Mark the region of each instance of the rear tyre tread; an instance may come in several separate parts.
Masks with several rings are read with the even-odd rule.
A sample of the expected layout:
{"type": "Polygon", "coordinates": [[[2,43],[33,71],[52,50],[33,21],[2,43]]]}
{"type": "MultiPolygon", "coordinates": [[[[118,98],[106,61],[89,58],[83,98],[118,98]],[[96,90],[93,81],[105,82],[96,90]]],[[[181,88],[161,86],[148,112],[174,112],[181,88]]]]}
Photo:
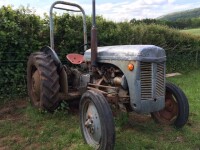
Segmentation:
{"type": "Polygon", "coordinates": [[[177,86],[171,83],[166,83],[166,85],[172,89],[176,94],[175,95],[179,96],[176,98],[180,97],[181,100],[178,101],[179,109],[178,116],[175,122],[174,121],[174,126],[178,128],[181,128],[182,127],[187,123],[189,115],[189,107],[188,100],[186,96],[182,90],[177,86]]]}
{"type": "MultiPolygon", "coordinates": [[[[181,128],[187,123],[189,115],[189,107],[188,100],[186,96],[182,90],[177,86],[171,83],[166,83],[166,93],[167,91],[173,93],[173,95],[175,98],[177,102],[178,106],[178,115],[175,121],[172,123],[169,122],[169,124],[173,125],[177,128],[181,128]]],[[[151,115],[155,122],[158,123],[165,124],[162,120],[162,118],[159,118],[157,115],[158,112],[153,112],[155,113],[151,113],[151,115]]]]}
{"type": "MultiPolygon", "coordinates": [[[[57,68],[52,59],[50,55],[48,55],[43,52],[38,52],[31,54],[28,61],[27,70],[27,78],[28,92],[31,99],[32,99],[31,91],[32,87],[31,83],[33,71],[32,69],[35,68],[39,71],[40,79],[40,106],[35,106],[38,107],[41,109],[45,109],[51,112],[55,110],[59,105],[60,101],[59,96],[60,85],[59,84],[59,77],[57,72],[57,68]]],[[[33,100],[31,100],[32,104],[35,105],[33,100]]]]}

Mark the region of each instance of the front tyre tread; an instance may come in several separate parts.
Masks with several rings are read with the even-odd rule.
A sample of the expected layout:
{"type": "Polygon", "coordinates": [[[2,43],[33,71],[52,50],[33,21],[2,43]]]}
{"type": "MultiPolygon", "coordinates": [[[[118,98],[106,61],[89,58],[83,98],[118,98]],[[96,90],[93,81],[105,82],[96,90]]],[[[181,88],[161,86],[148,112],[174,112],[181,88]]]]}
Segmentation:
{"type": "Polygon", "coordinates": [[[79,108],[80,112],[81,128],[82,134],[86,143],[90,145],[99,150],[112,150],[114,149],[115,137],[115,132],[114,121],[113,117],[112,112],[108,103],[104,96],[100,93],[95,92],[91,90],[89,90],[83,94],[81,99],[80,102],[79,108]],[[99,115],[102,132],[101,133],[101,139],[99,143],[97,145],[92,139],[92,137],[86,132],[88,131],[85,126],[85,122],[84,118],[87,118],[83,115],[86,115],[86,108],[90,107],[89,106],[89,104],[93,104],[96,108],[99,115]]]}

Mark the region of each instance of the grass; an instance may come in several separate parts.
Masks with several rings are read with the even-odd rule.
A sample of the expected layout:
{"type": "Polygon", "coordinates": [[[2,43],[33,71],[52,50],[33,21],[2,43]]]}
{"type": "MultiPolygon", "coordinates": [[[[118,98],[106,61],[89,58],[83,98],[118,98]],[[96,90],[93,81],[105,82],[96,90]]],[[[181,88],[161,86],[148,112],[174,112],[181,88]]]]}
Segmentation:
{"type": "Polygon", "coordinates": [[[193,29],[181,30],[181,32],[190,33],[191,34],[200,36],[200,28],[197,28],[193,29]]]}
{"type": "MultiPolygon", "coordinates": [[[[167,79],[183,89],[189,100],[190,108],[190,116],[187,125],[180,129],[176,129],[170,126],[164,126],[157,124],[147,115],[144,120],[131,118],[126,115],[120,115],[115,119],[116,127],[116,135],[115,150],[125,150],[136,149],[140,150],[145,149],[170,150],[189,150],[200,149],[200,79],[200,69],[187,74],[167,79]]],[[[6,117],[0,117],[0,149],[47,149],[86,150],[93,149],[85,144],[81,135],[79,124],[79,118],[78,113],[67,113],[64,111],[59,111],[53,114],[46,113],[42,113],[28,105],[29,107],[18,109],[11,113],[6,115],[6,117]]]]}
{"type": "Polygon", "coordinates": [[[86,150],[90,149],[84,142],[81,135],[78,122],[78,114],[73,114],[75,115],[69,114],[69,115],[62,111],[51,114],[43,112],[43,114],[29,105],[28,107],[20,111],[20,116],[12,119],[5,119],[5,121],[2,120],[0,123],[1,128],[0,129],[0,149],[5,147],[5,149],[25,149],[23,148],[30,149],[63,149],[86,150]]]}

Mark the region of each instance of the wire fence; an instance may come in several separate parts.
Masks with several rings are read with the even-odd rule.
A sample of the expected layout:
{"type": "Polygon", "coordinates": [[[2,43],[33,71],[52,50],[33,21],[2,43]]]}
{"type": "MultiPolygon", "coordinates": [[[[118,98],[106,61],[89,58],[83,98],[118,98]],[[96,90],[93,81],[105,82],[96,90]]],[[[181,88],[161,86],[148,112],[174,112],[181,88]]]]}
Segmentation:
{"type": "MultiPolygon", "coordinates": [[[[11,59],[6,59],[0,60],[0,101],[10,100],[17,97],[26,97],[27,95],[26,73],[27,64],[29,53],[24,54],[23,60],[17,59],[14,57],[20,53],[10,52],[5,52],[0,54],[5,55],[6,55],[11,59]]],[[[197,68],[200,68],[200,57],[199,50],[195,51],[187,51],[181,52],[171,51],[167,51],[167,71],[168,73],[177,72],[188,72],[197,68]]],[[[67,60],[61,60],[62,64],[67,64],[67,60]]]]}

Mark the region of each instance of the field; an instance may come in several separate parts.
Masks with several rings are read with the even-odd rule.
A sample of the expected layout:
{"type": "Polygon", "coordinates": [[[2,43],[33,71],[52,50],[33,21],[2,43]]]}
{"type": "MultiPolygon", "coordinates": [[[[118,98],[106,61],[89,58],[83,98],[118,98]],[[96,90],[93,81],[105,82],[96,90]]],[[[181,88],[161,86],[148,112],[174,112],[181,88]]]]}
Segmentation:
{"type": "MultiPolygon", "coordinates": [[[[62,109],[52,114],[45,112],[41,112],[31,107],[28,102],[28,98],[8,102],[5,104],[0,106],[0,149],[47,149],[86,150],[92,149],[85,144],[80,133],[78,110],[76,109],[69,111],[62,109]]],[[[121,113],[115,118],[116,128],[116,139],[115,148],[116,150],[145,149],[150,149],[167,150],[171,149],[175,150],[186,149],[196,150],[200,149],[200,76],[200,69],[187,74],[168,79],[182,88],[188,97],[190,106],[190,116],[187,125],[181,129],[176,129],[170,126],[165,126],[154,123],[154,122],[149,115],[140,116],[135,114],[126,115],[121,113]]]]}
{"type": "Polygon", "coordinates": [[[181,30],[181,32],[189,33],[200,36],[200,28],[195,28],[195,29],[181,30]]]}

